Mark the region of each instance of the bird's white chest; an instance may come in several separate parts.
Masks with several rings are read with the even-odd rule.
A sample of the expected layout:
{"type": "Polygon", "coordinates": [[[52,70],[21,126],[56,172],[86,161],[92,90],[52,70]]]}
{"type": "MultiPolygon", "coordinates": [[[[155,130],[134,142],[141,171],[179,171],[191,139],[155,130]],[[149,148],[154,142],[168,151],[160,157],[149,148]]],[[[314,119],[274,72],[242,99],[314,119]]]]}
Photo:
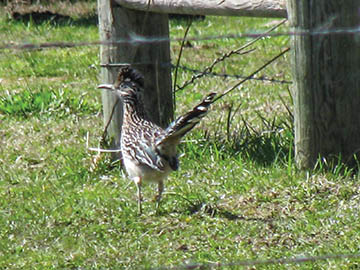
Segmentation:
{"type": "Polygon", "coordinates": [[[140,177],[142,181],[155,182],[160,182],[164,180],[169,174],[172,170],[171,170],[170,166],[166,165],[164,169],[164,171],[158,171],[149,167],[149,166],[142,164],[137,164],[139,163],[133,161],[131,158],[123,157],[123,160],[126,171],[129,176],[129,178],[133,179],[137,177],[140,177]]]}

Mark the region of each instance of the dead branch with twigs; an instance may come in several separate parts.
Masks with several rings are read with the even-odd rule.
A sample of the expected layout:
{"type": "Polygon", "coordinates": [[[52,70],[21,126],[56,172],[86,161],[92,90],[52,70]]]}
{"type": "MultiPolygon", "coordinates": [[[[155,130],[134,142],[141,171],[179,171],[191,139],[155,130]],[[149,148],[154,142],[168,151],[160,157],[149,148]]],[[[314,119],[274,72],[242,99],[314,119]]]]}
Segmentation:
{"type": "Polygon", "coordinates": [[[287,48],[284,50],[279,54],[275,56],[275,57],[268,61],[267,62],[244,79],[237,83],[233,86],[229,88],[221,94],[216,97],[213,102],[215,102],[220,99],[224,96],[228,94],[240,86],[240,85],[249,80],[262,70],[279,58],[289,51],[290,51],[290,48],[287,48]]]}
{"type": "Polygon", "coordinates": [[[189,31],[192,24],[192,19],[190,18],[188,22],[188,25],[185,31],[182,42],[181,43],[180,49],[177,61],[175,68],[174,80],[173,91],[173,104],[174,112],[176,109],[176,100],[175,95],[176,91],[177,79],[177,75],[180,63],[181,58],[187,35],[189,31]]]}
{"type": "MultiPolygon", "coordinates": [[[[260,76],[251,78],[251,80],[258,81],[262,81],[272,83],[288,84],[292,84],[292,81],[282,79],[282,80],[269,77],[265,76],[260,76]]],[[[209,72],[204,74],[204,76],[221,77],[225,79],[227,78],[242,79],[246,78],[247,76],[242,75],[238,74],[216,73],[218,72],[209,72]]],[[[187,66],[179,65],[178,68],[183,70],[186,71],[199,74],[204,72],[202,71],[204,70],[199,70],[188,67],[187,66]]],[[[175,68],[174,64],[173,66],[172,64],[172,68],[175,68]]],[[[179,91],[183,89],[178,89],[179,91]]]]}
{"type": "MultiPolygon", "coordinates": [[[[233,50],[224,54],[213,61],[212,64],[205,68],[201,73],[194,75],[187,81],[181,86],[176,89],[176,91],[179,91],[183,89],[194,82],[196,80],[212,72],[215,66],[220,63],[224,61],[234,55],[241,55],[246,54],[255,50],[256,49],[253,49],[243,52],[243,50],[254,44],[256,42],[270,33],[282,25],[288,20],[286,19],[285,19],[271,28],[267,31],[261,34],[249,42],[239,48],[235,50],[233,50]]],[[[174,88],[175,90],[175,85],[174,88]]]]}

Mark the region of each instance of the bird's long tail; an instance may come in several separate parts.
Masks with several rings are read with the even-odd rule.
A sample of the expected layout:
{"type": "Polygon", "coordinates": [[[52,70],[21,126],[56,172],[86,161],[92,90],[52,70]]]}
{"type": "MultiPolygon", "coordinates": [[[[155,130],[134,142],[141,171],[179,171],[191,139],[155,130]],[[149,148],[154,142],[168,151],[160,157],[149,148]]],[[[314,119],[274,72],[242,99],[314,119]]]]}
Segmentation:
{"type": "Polygon", "coordinates": [[[181,116],[171,123],[165,131],[165,135],[157,140],[156,145],[166,144],[166,142],[175,141],[179,140],[196,125],[200,122],[200,121],[208,112],[208,108],[213,102],[216,93],[210,93],[202,102],[195,106],[192,110],[185,114],[181,116]]]}

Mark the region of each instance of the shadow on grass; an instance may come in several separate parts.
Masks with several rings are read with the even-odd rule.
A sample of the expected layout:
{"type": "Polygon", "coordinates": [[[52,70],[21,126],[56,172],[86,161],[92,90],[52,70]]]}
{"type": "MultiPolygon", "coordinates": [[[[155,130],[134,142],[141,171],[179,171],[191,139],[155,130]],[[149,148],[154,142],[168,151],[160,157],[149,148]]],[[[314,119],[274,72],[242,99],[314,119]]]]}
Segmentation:
{"type": "Polygon", "coordinates": [[[227,137],[222,134],[213,134],[205,133],[195,135],[195,139],[189,143],[180,145],[181,150],[179,152],[187,153],[188,157],[190,154],[194,160],[200,160],[205,156],[213,156],[217,160],[225,160],[231,157],[238,158],[244,160],[248,160],[263,167],[271,166],[277,163],[284,164],[293,161],[294,149],[293,140],[294,136],[292,128],[279,127],[269,131],[265,129],[260,132],[248,132],[244,133],[240,132],[227,137]]]}
{"type": "MultiPolygon", "coordinates": [[[[195,201],[188,199],[180,194],[176,193],[169,192],[163,194],[170,195],[174,195],[179,197],[188,202],[188,206],[181,210],[176,208],[175,213],[188,213],[189,215],[193,215],[198,213],[202,213],[207,215],[211,217],[218,217],[226,219],[230,221],[238,220],[251,221],[257,221],[265,223],[272,223],[273,219],[268,218],[250,217],[246,217],[241,215],[235,214],[230,211],[218,206],[214,204],[207,203],[201,200],[196,199],[195,201]]],[[[157,209],[157,215],[166,216],[170,214],[173,210],[168,211],[161,208],[161,210],[157,209]]]]}
{"type": "Polygon", "coordinates": [[[287,162],[289,158],[293,160],[293,132],[290,130],[278,129],[276,130],[259,134],[250,134],[247,136],[238,139],[234,138],[229,144],[230,150],[247,159],[249,159],[258,164],[262,166],[270,166],[275,163],[279,162],[287,162]]]}
{"type": "Polygon", "coordinates": [[[28,23],[30,22],[34,24],[40,25],[41,24],[48,23],[52,25],[64,26],[69,25],[81,26],[98,25],[98,18],[97,14],[93,13],[83,17],[75,18],[70,16],[57,13],[54,13],[50,11],[31,11],[29,12],[13,12],[11,15],[12,19],[24,23],[28,23]]]}
{"type": "MultiPolygon", "coordinates": [[[[11,14],[12,20],[19,21],[25,23],[31,22],[37,24],[49,23],[53,25],[74,25],[78,26],[97,25],[98,23],[98,16],[95,12],[79,18],[74,18],[70,16],[52,12],[52,11],[47,10],[45,11],[36,11],[14,12],[11,14]]],[[[199,15],[191,15],[173,14],[169,14],[169,19],[175,22],[175,24],[181,24],[187,22],[188,20],[199,21],[203,21],[205,18],[205,16],[199,15]]]]}
{"type": "Polygon", "coordinates": [[[207,204],[203,202],[198,202],[198,203],[190,205],[188,209],[189,213],[192,215],[199,212],[203,212],[211,217],[215,217],[216,216],[222,218],[224,218],[231,221],[237,220],[252,221],[258,221],[266,223],[270,223],[274,220],[270,219],[268,219],[253,217],[247,217],[240,215],[235,214],[229,211],[215,205],[207,204]]]}

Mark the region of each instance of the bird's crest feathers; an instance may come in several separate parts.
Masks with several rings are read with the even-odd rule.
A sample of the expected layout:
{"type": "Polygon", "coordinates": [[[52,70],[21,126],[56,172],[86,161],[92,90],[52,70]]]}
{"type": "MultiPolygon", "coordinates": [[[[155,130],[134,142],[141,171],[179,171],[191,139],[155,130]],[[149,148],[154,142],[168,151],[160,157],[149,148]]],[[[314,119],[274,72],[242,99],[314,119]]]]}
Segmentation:
{"type": "Polygon", "coordinates": [[[118,88],[122,83],[127,81],[130,82],[137,83],[140,87],[144,87],[144,78],[142,74],[138,71],[135,69],[128,67],[122,67],[121,69],[120,67],[119,73],[117,77],[117,79],[114,85],[115,85],[115,88],[118,88]]]}

